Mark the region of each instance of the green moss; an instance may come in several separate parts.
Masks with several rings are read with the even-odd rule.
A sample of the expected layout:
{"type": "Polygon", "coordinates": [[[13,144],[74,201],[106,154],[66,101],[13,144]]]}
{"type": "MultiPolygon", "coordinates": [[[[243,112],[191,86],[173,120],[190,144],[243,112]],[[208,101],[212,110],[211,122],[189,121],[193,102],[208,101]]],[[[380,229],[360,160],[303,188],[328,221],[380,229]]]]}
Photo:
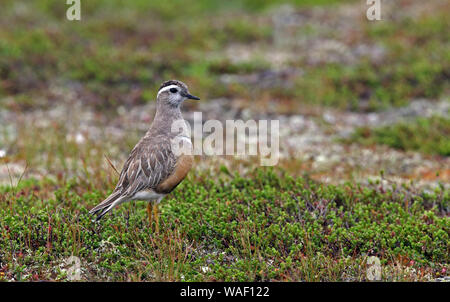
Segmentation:
{"type": "Polygon", "coordinates": [[[450,119],[437,116],[429,118],[419,118],[409,123],[403,122],[389,126],[372,129],[366,127],[358,129],[353,135],[353,139],[366,145],[375,144],[384,144],[402,150],[413,150],[431,154],[436,154],[444,156],[450,156],[450,119]]]}
{"type": "Polygon", "coordinates": [[[341,186],[324,186],[302,178],[295,179],[277,174],[271,170],[259,169],[249,178],[222,176],[215,181],[205,175],[199,175],[186,181],[161,204],[161,234],[154,234],[149,227],[143,202],[125,204],[98,223],[91,222],[87,211],[104,197],[105,193],[94,189],[77,195],[80,184],[74,180],[67,183],[24,181],[15,189],[3,187],[0,205],[0,258],[8,276],[37,276],[44,279],[66,278],[63,273],[59,277],[49,268],[73,254],[81,258],[85,271],[84,278],[95,280],[206,280],[246,281],[269,280],[343,280],[344,275],[359,279],[365,279],[364,263],[366,255],[377,255],[385,266],[402,257],[416,262],[415,267],[436,270],[449,264],[450,221],[446,214],[449,206],[449,192],[442,189],[407,197],[397,190],[380,191],[377,187],[361,187],[349,184],[341,186]],[[54,191],[54,197],[43,197],[48,190],[54,191]]]}

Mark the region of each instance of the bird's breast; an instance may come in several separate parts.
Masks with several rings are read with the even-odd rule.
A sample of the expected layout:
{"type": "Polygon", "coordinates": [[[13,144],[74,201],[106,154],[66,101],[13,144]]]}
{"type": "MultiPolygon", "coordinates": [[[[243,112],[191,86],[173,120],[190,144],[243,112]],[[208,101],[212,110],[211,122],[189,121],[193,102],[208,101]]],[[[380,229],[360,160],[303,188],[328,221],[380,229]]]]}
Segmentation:
{"type": "Polygon", "coordinates": [[[173,171],[169,177],[157,186],[155,191],[158,193],[164,193],[166,194],[171,192],[187,175],[193,164],[193,155],[180,155],[177,159],[176,164],[173,171]]]}

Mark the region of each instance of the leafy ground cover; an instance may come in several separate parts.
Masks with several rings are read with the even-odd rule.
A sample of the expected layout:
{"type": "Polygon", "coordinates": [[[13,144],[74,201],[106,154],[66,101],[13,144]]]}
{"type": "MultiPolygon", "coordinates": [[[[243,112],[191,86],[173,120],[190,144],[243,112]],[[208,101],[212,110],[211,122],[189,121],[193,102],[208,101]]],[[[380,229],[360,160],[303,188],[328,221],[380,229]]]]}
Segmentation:
{"type": "Polygon", "coordinates": [[[144,202],[131,203],[119,209],[100,223],[92,222],[87,210],[105,197],[105,190],[87,190],[75,180],[64,182],[25,180],[15,188],[2,187],[0,214],[1,252],[0,257],[3,280],[65,280],[64,260],[73,254],[81,259],[83,280],[143,280],[232,281],[293,280],[322,281],[366,280],[366,258],[373,255],[380,258],[383,268],[383,280],[428,280],[444,274],[449,265],[449,192],[439,188],[432,192],[419,192],[412,194],[403,188],[387,189],[376,183],[369,187],[362,187],[351,184],[340,186],[323,185],[304,178],[294,178],[268,170],[253,171],[250,178],[228,174],[225,169],[217,179],[205,174],[192,177],[161,204],[161,226],[159,234],[152,232],[146,217],[144,202]]]}
{"type": "Polygon", "coordinates": [[[450,156],[450,119],[442,117],[432,117],[430,118],[419,118],[412,122],[407,123],[403,122],[389,126],[372,129],[367,127],[358,129],[354,134],[354,138],[365,144],[385,144],[398,149],[407,150],[417,150],[425,153],[446,156],[450,156]]]}

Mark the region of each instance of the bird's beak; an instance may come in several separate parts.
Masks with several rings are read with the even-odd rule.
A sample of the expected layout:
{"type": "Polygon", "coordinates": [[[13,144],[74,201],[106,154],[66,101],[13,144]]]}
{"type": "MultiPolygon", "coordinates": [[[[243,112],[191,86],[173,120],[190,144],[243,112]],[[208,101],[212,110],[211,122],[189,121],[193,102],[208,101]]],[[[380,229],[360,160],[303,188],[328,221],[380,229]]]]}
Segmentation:
{"type": "Polygon", "coordinates": [[[194,96],[188,93],[187,92],[184,96],[189,99],[196,100],[200,100],[200,98],[196,96],[194,96]]]}

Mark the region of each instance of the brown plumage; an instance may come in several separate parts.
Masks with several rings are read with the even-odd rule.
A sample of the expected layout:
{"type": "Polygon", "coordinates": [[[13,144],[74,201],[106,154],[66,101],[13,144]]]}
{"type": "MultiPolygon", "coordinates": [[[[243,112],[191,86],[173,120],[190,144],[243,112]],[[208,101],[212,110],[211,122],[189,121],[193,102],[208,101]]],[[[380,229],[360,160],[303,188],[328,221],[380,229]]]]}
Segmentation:
{"type": "Polygon", "coordinates": [[[157,186],[155,190],[157,193],[166,194],[170,193],[170,192],[177,187],[180,182],[184,179],[191,168],[193,163],[193,155],[182,155],[177,159],[176,163],[175,168],[168,178],[167,178],[157,186]]]}
{"type": "Polygon", "coordinates": [[[198,99],[197,97],[190,95],[186,85],[180,81],[172,80],[162,83],[157,96],[157,107],[155,117],[149,129],[145,135],[136,145],[131,152],[121,171],[118,183],[111,195],[98,205],[90,210],[90,214],[97,214],[97,221],[116,206],[131,200],[142,200],[159,203],[162,198],[176,188],[181,181],[185,178],[193,163],[192,154],[180,154],[172,147],[175,142],[188,144],[186,151],[192,149],[189,134],[183,129],[172,130],[174,122],[184,121],[181,114],[180,105],[185,99],[198,99]]]}

